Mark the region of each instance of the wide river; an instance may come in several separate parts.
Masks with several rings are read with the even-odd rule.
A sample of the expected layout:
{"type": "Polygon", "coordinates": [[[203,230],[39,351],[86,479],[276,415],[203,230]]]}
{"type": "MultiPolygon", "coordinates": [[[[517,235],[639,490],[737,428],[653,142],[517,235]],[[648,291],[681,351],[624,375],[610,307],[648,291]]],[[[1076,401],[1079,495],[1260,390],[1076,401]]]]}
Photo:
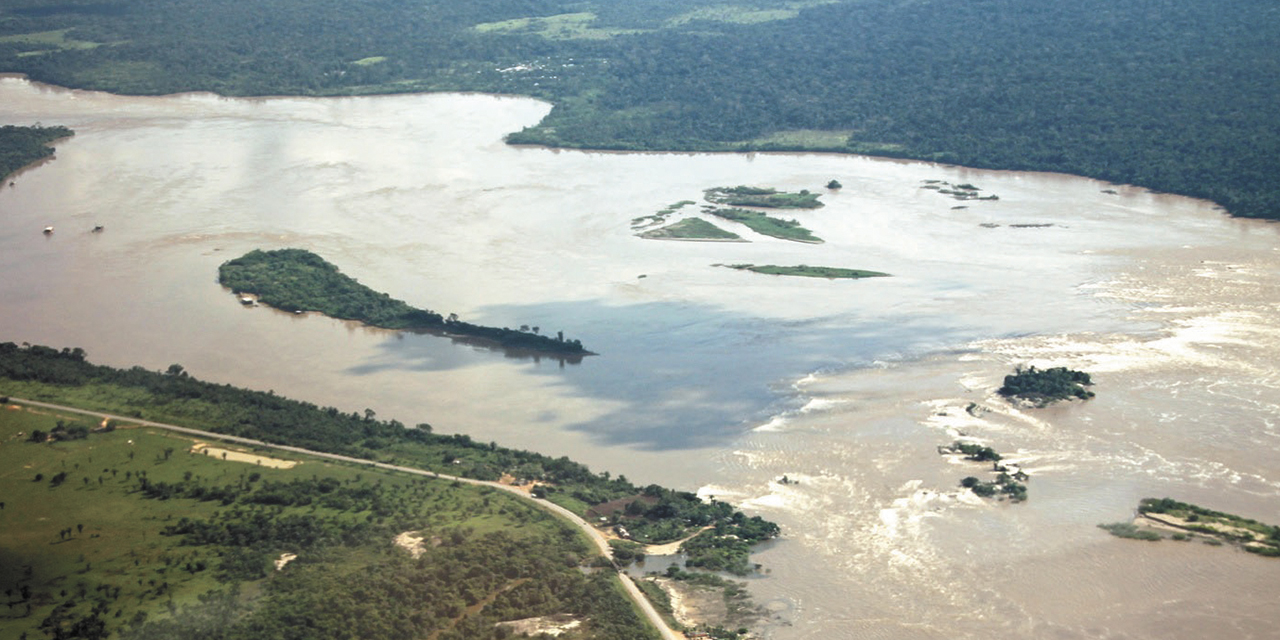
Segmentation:
{"type": "MultiPolygon", "coordinates": [[[[994,171],[834,155],[593,153],[507,147],[503,135],[540,121],[550,106],[530,99],[459,94],[323,99],[228,99],[205,94],[139,98],[59,89],[5,77],[0,80],[0,124],[68,124],[78,135],[57,144],[57,157],[0,185],[0,340],[85,348],[96,363],[161,369],[178,362],[194,375],[389,418],[583,461],[595,469],[730,499],[783,526],[784,537],[757,555],[766,572],[750,588],[771,613],[761,632],[777,640],[817,638],[1275,638],[1280,624],[1280,561],[1197,543],[1144,543],[1113,538],[1094,525],[1128,519],[1142,496],[1166,496],[1280,523],[1280,226],[1229,218],[1209,203],[1068,176],[994,171]],[[372,330],[320,317],[244,307],[215,281],[218,264],[254,248],[310,248],[364,283],[408,302],[477,323],[564,332],[600,354],[576,364],[523,358],[432,337],[372,330]],[[637,238],[631,221],[720,186],[743,184],[823,192],[821,210],[787,213],[827,242],[815,246],[767,238],[721,220],[750,243],[669,242],[637,238]],[[957,481],[984,468],[935,453],[963,432],[1022,463],[1031,475],[1026,504],[986,502],[958,490],[957,481]],[[1096,399],[1037,410],[1013,408],[993,395],[1003,376],[1019,364],[1078,367],[1094,374],[1096,399]],[[766,276],[714,266],[739,263],[847,267],[889,272],[894,277],[852,281],[766,276]],[[957,200],[930,187],[971,183],[999,200],[957,200]]],[[[692,204],[670,218],[700,214],[692,204]]]]}

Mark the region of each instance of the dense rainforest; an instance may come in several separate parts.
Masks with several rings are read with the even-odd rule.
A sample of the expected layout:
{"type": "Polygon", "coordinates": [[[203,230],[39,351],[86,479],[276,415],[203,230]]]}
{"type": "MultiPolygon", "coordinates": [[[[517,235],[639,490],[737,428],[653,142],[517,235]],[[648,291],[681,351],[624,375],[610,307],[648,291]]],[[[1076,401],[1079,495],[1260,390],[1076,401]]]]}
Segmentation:
{"type": "Polygon", "coordinates": [[[509,137],[511,142],[587,148],[685,150],[814,150],[879,154],[991,168],[1059,171],[1212,199],[1238,215],[1280,219],[1280,49],[1280,6],[1265,0],[1083,0],[1067,3],[1044,0],[916,0],[712,2],[708,0],[481,0],[476,2],[337,0],[13,0],[0,9],[0,69],[61,85],[143,95],[203,89],[230,95],[333,95],[446,90],[475,90],[534,95],[556,104],[544,122],[509,137]]]}

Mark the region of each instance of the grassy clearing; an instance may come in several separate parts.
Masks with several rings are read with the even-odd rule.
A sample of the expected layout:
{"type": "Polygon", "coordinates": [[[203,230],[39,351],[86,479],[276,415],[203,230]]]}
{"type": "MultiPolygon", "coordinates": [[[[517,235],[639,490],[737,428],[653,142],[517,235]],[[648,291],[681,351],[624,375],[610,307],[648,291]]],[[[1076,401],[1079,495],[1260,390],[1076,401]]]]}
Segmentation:
{"type": "Polygon", "coordinates": [[[722,241],[745,241],[738,235],[720,228],[713,224],[699,218],[688,218],[664,227],[637,234],[642,238],[651,239],[697,240],[722,241]]]}
{"type": "Polygon", "coordinates": [[[836,0],[818,0],[809,2],[784,2],[773,8],[767,8],[756,6],[726,5],[716,5],[701,7],[669,19],[664,23],[669,27],[679,26],[696,21],[708,21],[735,24],[755,24],[795,18],[802,9],[830,4],[834,4],[836,0]]]}
{"type": "Polygon", "coordinates": [[[369,66],[381,63],[387,60],[387,56],[372,56],[350,62],[352,64],[358,66],[369,66]]]}
{"type": "Polygon", "coordinates": [[[10,35],[0,37],[0,45],[9,43],[25,45],[33,45],[45,49],[52,48],[56,50],[78,50],[93,49],[103,45],[105,43],[79,40],[68,38],[67,34],[71,28],[32,33],[10,35]]]}
{"type": "Polygon", "coordinates": [[[749,271],[762,274],[834,279],[858,279],[876,277],[886,277],[891,274],[873,271],[843,268],[821,267],[804,265],[792,266],[741,264],[732,264],[730,265],[718,265],[733,269],[749,271]]]}
{"type": "Polygon", "coordinates": [[[589,12],[578,12],[542,17],[531,17],[477,24],[472,27],[475,32],[497,34],[519,34],[536,35],[551,40],[602,40],[618,35],[644,33],[639,29],[616,29],[596,28],[591,26],[596,20],[596,14],[589,12]]]}
{"type": "Polygon", "coordinates": [[[822,239],[817,237],[794,220],[785,220],[769,216],[760,212],[737,208],[707,208],[707,212],[718,217],[741,223],[757,233],[768,236],[791,241],[814,244],[823,243],[822,239]]]}
{"type": "Polygon", "coordinates": [[[849,136],[853,134],[853,130],[809,130],[805,129],[775,132],[752,140],[747,143],[752,146],[775,146],[781,148],[812,149],[819,149],[837,151],[844,151],[848,144],[849,136]]]}

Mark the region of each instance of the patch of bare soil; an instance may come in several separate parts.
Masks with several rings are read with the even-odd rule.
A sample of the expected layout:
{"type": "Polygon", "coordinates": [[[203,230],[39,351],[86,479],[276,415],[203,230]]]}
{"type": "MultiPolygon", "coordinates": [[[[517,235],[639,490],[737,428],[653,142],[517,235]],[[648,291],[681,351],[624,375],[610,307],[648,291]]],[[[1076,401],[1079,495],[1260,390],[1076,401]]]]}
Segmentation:
{"type": "Polygon", "coordinates": [[[539,635],[543,635],[555,637],[579,627],[583,622],[569,614],[555,614],[557,615],[539,617],[498,623],[497,626],[510,629],[513,635],[535,637],[539,635]]]}

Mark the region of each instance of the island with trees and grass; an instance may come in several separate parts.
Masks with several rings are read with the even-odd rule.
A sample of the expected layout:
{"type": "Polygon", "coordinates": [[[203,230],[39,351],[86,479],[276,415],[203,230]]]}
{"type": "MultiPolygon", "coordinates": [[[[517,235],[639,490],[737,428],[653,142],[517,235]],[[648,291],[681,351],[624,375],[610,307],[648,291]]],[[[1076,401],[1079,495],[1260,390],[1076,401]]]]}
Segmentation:
{"type": "Polygon", "coordinates": [[[1018,366],[1013,374],[1005,376],[1002,387],[997,391],[1000,395],[1029,402],[1041,408],[1058,401],[1076,398],[1084,400],[1094,397],[1094,393],[1085,388],[1093,384],[1088,373],[1069,369],[1065,367],[1057,367],[1046,369],[1039,369],[1034,366],[1025,368],[1018,366]]]}
{"type": "Polygon", "coordinates": [[[831,279],[860,279],[876,277],[887,277],[891,274],[881,272],[855,269],[801,265],[791,266],[769,265],[739,264],[724,264],[719,266],[737,270],[743,270],[761,274],[831,279]]]}
{"type": "Polygon", "coordinates": [[[759,234],[780,239],[811,244],[820,244],[824,242],[821,238],[813,235],[810,230],[805,228],[796,220],[786,220],[774,217],[761,212],[733,207],[728,208],[714,207],[706,207],[703,212],[728,220],[740,223],[759,234]]]}
{"type": "MultiPolygon", "coordinates": [[[[162,372],[93,365],[82,350],[0,343],[0,394],[121,415],[121,423],[95,424],[80,418],[35,419],[17,426],[34,449],[7,448],[0,455],[32,456],[43,447],[70,447],[94,459],[70,460],[64,452],[50,462],[28,467],[25,458],[5,468],[20,469],[39,496],[69,484],[68,496],[114,508],[106,498],[114,493],[153,500],[173,517],[140,518],[137,505],[121,510],[138,527],[149,526],[145,555],[100,560],[76,555],[48,560],[57,566],[31,570],[53,585],[6,575],[11,587],[32,589],[17,608],[70,628],[84,618],[114,628],[133,623],[145,639],[162,637],[181,622],[224,615],[253,620],[230,593],[236,582],[217,582],[209,576],[273,576],[267,580],[283,580],[279,612],[317,610],[305,592],[351,583],[387,590],[421,564],[386,554],[389,536],[408,531],[425,532],[428,552],[468,554],[476,543],[474,560],[505,557],[520,568],[525,557],[567,568],[577,577],[562,579],[536,564],[474,586],[440,604],[445,619],[430,624],[472,624],[460,613],[493,596],[499,603],[532,589],[544,592],[535,575],[558,581],[569,591],[536,599],[547,613],[567,609],[581,589],[616,589],[600,576],[575,568],[594,564],[570,528],[550,523],[532,528],[529,535],[565,542],[559,547],[504,534],[509,520],[534,522],[531,511],[498,493],[428,494],[450,483],[427,490],[380,473],[354,471],[327,481],[330,462],[275,466],[261,462],[279,454],[255,452],[257,463],[245,462],[247,473],[229,472],[220,453],[190,454],[197,443],[162,434],[144,444],[139,438],[147,429],[129,421],[154,421],[466,478],[514,483],[608,529],[624,527],[630,540],[646,545],[683,541],[689,565],[747,575],[756,569],[747,559],[752,545],[778,536],[778,525],[740,512],[727,503],[656,485],[641,487],[569,460],[475,441],[465,435],[439,435],[425,422],[412,427],[378,419],[372,410],[350,413],[261,392],[199,381],[175,363],[162,372]],[[104,614],[97,597],[59,595],[68,572],[125,566],[136,560],[143,586],[118,592],[136,605],[111,600],[104,614]],[[213,608],[168,608],[168,603],[182,576],[192,576],[192,589],[173,596],[180,603],[196,603],[196,593],[207,593],[213,608]],[[306,579],[266,568],[266,560],[293,553],[306,579]],[[373,574],[363,574],[369,558],[381,563],[373,574]],[[386,574],[387,580],[357,577],[386,574]]],[[[368,620],[380,624],[409,624],[391,619],[418,611],[415,600],[368,620]]],[[[59,532],[42,526],[32,530],[32,545],[46,545],[59,532]]],[[[56,545],[40,553],[80,553],[85,547],[56,545]]],[[[276,630],[255,628],[263,639],[277,637],[276,630]]],[[[0,411],[0,417],[37,415],[30,412],[0,411]]],[[[86,594],[101,594],[96,584],[86,581],[86,594]]],[[[622,632],[598,637],[647,637],[622,632]]],[[[131,530],[104,537],[145,535],[131,530]]]]}
{"type": "Polygon", "coordinates": [[[315,311],[334,318],[359,321],[369,325],[386,329],[433,331],[487,341],[505,348],[573,357],[591,355],[577,339],[565,339],[559,331],[556,336],[543,335],[536,329],[522,330],[482,326],[462,321],[451,315],[447,317],[433,311],[415,308],[402,301],[371,289],[339,271],[337,267],[312,252],[301,249],[280,249],[267,251],[255,250],[219,266],[219,282],[237,294],[251,294],[264,304],[289,312],[315,311]]]}
{"type": "Polygon", "coordinates": [[[1248,552],[1269,557],[1280,557],[1280,527],[1245,518],[1166,498],[1145,498],[1140,501],[1134,521],[1097,525],[1118,537],[1150,541],[1169,539],[1180,541],[1199,540],[1213,546],[1232,544],[1248,552]]]}
{"type": "Polygon", "coordinates": [[[735,187],[714,187],[704,191],[704,197],[708,202],[735,207],[752,207],[786,209],[815,209],[824,206],[818,199],[819,195],[805,190],[794,193],[782,192],[772,188],[744,186],[740,185],[735,187]]]}

